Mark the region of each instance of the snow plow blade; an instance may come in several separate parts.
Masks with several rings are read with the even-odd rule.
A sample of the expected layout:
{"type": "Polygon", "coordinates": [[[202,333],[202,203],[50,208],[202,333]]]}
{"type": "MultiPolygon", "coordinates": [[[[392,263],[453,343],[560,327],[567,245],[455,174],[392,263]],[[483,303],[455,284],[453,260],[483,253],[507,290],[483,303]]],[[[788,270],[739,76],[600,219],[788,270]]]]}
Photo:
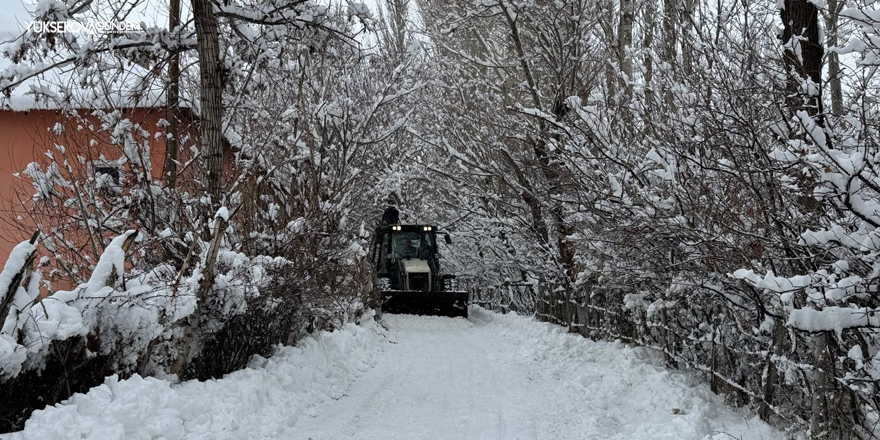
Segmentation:
{"type": "Polygon", "coordinates": [[[381,291],[382,313],[459,317],[467,317],[469,296],[467,291],[449,291],[437,292],[415,291],[381,291]]]}

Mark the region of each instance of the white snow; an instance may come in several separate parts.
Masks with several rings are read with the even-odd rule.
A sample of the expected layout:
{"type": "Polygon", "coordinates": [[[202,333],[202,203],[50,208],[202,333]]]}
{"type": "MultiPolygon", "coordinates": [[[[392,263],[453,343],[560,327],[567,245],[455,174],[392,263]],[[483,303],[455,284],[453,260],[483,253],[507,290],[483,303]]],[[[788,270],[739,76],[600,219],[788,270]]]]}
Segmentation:
{"type": "Polygon", "coordinates": [[[224,206],[219,208],[214,217],[215,219],[222,218],[226,223],[227,221],[228,223],[230,214],[228,208],[224,206]]]}
{"type": "Polygon", "coordinates": [[[834,330],[840,335],[843,329],[858,327],[880,327],[880,309],[841,307],[827,307],[822,310],[807,308],[792,310],[789,317],[788,325],[801,330],[817,332],[834,330]]]}
{"type": "Polygon", "coordinates": [[[87,284],[85,294],[94,295],[103,290],[107,287],[107,281],[111,276],[115,274],[121,278],[124,274],[125,264],[125,251],[121,248],[127,239],[132,235],[138,232],[134,230],[129,230],[124,233],[112,239],[103,252],[100,257],[87,284]]]}
{"type": "Polygon", "coordinates": [[[386,334],[372,322],[310,337],[296,348],[282,348],[273,358],[256,360],[251,367],[215,381],[186,383],[176,386],[160,379],[136,377],[121,382],[111,377],[105,384],[49,409],[35,412],[22,433],[13,434],[10,439],[258,439],[529,439],[652,439],[780,439],[784,436],[756,418],[729,409],[704,385],[685,373],[669,371],[649,350],[612,343],[594,342],[526,317],[496,314],[472,307],[471,319],[385,315],[386,334]]]}
{"type": "Polygon", "coordinates": [[[211,439],[286,438],[284,434],[304,416],[314,416],[331,401],[343,398],[345,391],[355,379],[374,364],[383,343],[382,329],[370,320],[361,326],[350,324],[333,333],[322,332],[305,339],[295,347],[282,347],[270,359],[252,359],[251,367],[228,375],[222,379],[203,382],[192,381],[176,386],[165,380],[135,376],[124,381],[114,376],[85,394],[77,394],[63,403],[34,413],[27,423],[24,431],[3,437],[11,439],[41,439],[52,440],[88,438],[97,440],[184,439],[211,439]]]}
{"type": "Polygon", "coordinates": [[[762,289],[767,289],[774,292],[781,293],[791,292],[809,286],[811,281],[810,277],[805,275],[789,277],[778,277],[774,275],[773,271],[768,271],[763,279],[752,270],[740,269],[731,274],[734,278],[741,279],[749,282],[757,288],[762,289]]]}

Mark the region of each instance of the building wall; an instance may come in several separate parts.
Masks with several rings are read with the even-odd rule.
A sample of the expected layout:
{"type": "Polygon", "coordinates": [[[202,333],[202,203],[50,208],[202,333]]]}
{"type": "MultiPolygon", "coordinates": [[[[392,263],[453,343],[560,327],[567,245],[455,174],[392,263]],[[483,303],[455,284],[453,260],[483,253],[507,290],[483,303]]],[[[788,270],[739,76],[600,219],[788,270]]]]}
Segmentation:
{"type": "MultiPolygon", "coordinates": [[[[61,155],[54,145],[64,145],[68,159],[82,157],[88,164],[103,158],[114,160],[120,156],[120,148],[109,141],[109,133],[101,130],[97,117],[86,117],[83,122],[66,118],[56,110],[36,110],[25,112],[0,110],[0,266],[5,262],[12,248],[18,243],[30,237],[35,229],[35,220],[28,217],[25,207],[33,203],[30,199],[34,192],[33,186],[27,178],[18,176],[31,161],[45,166],[51,162],[46,152],[51,152],[57,161],[61,155]],[[60,136],[51,130],[59,123],[64,129],[60,136]],[[91,124],[93,131],[86,126],[91,124]]],[[[165,150],[164,128],[159,123],[165,115],[164,109],[137,108],[124,110],[123,116],[149,132],[150,159],[152,179],[161,180],[165,150]],[[162,134],[158,139],[156,133],[162,134]]],[[[189,147],[197,142],[197,130],[188,112],[183,112],[182,138],[187,139],[180,148],[181,160],[187,160],[189,147]]],[[[87,114],[87,110],[79,113],[87,114]]],[[[80,169],[88,169],[80,165],[80,169]]]]}

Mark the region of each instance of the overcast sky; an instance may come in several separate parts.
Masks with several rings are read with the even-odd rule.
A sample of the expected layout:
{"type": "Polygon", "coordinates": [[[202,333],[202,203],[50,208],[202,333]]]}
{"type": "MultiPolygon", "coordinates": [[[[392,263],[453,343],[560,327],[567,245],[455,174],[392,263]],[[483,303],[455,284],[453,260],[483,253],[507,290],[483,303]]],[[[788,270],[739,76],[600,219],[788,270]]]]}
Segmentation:
{"type": "Polygon", "coordinates": [[[4,40],[10,36],[19,33],[19,29],[23,27],[26,21],[30,20],[31,17],[25,5],[33,5],[32,1],[28,0],[3,0],[3,13],[0,13],[0,36],[4,40]]]}

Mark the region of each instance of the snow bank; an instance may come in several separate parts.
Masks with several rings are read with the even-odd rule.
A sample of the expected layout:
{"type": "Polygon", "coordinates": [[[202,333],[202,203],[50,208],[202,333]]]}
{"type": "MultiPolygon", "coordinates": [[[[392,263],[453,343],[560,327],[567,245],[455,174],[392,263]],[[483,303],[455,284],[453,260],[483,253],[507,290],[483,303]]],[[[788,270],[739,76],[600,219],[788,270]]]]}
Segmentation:
{"type": "Polygon", "coordinates": [[[529,375],[539,382],[559,382],[560,400],[570,400],[569,404],[580,417],[574,418],[585,438],[622,439],[686,439],[721,440],[733,438],[755,440],[784,439],[784,435],[770,427],[756,416],[741,414],[727,406],[709,387],[690,375],[668,369],[654,352],[641,347],[630,347],[619,343],[597,342],[566,332],[564,328],[513,314],[502,315],[472,306],[469,319],[478,326],[487,326],[498,332],[520,351],[517,357],[528,361],[529,375]]]}
{"type": "Polygon", "coordinates": [[[255,358],[249,368],[232,373],[221,379],[203,382],[189,381],[176,386],[164,380],[138,376],[119,381],[115,375],[85,394],[76,394],[65,402],[34,413],[22,432],[13,434],[10,439],[23,440],[98,439],[102,440],[177,439],[212,439],[274,438],[278,433],[291,426],[303,415],[314,415],[331,401],[341,398],[354,380],[373,366],[384,339],[382,329],[368,316],[361,325],[349,324],[334,332],[320,332],[302,341],[295,347],[281,347],[271,359],[255,358]]]}

